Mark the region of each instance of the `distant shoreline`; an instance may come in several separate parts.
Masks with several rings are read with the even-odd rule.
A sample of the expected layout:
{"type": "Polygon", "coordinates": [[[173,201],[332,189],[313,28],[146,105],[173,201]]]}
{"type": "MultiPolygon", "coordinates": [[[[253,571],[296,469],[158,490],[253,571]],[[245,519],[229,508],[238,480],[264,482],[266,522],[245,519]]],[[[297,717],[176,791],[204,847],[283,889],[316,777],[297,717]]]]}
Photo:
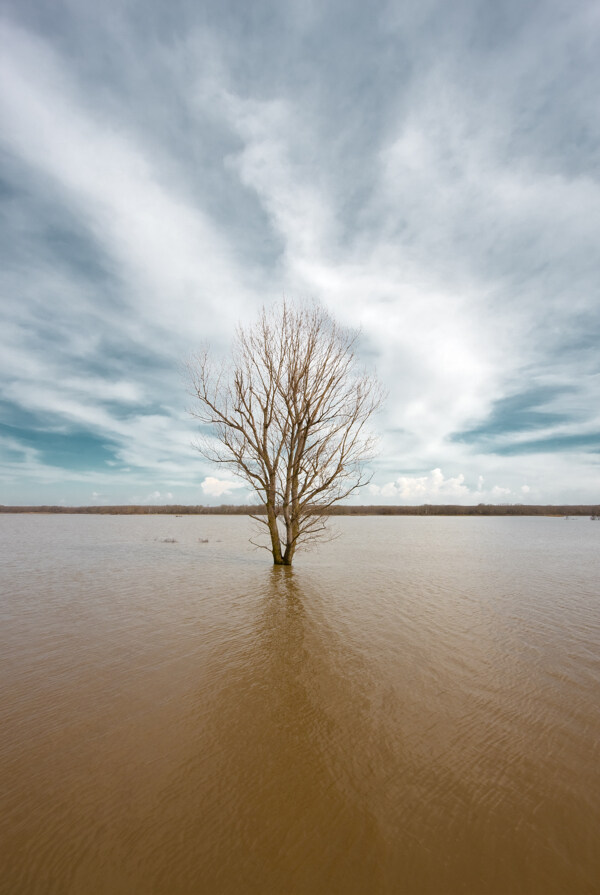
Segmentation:
{"type": "MultiPolygon", "coordinates": [[[[356,506],[342,505],[330,508],[325,514],[332,516],[535,516],[563,517],[568,516],[600,516],[600,505],[561,505],[483,504],[463,506],[459,505],[426,505],[415,506],[392,506],[378,505],[356,506]]],[[[0,506],[0,514],[89,514],[112,515],[246,515],[263,514],[266,510],[260,506],[243,506],[222,505],[218,506],[156,505],[73,506],[0,506]]]]}

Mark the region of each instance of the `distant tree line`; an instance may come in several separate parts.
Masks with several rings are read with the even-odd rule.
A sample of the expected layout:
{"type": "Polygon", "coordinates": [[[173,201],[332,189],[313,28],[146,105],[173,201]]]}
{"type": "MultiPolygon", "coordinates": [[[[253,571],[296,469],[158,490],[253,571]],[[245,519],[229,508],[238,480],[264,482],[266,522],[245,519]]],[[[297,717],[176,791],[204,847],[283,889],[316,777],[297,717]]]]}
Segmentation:
{"type": "MultiPolygon", "coordinates": [[[[328,515],[343,516],[555,516],[591,516],[600,519],[600,505],[562,505],[482,504],[465,506],[459,505],[425,505],[416,506],[380,505],[361,506],[347,505],[329,506],[323,509],[328,515]]],[[[171,515],[259,515],[268,512],[264,505],[245,505],[237,506],[224,504],[217,506],[189,505],[168,505],[164,506],[148,505],[82,506],[69,507],[63,506],[0,506],[0,513],[28,513],[142,515],[164,514],[171,515]]],[[[321,509],[318,505],[312,508],[313,514],[318,515],[321,509]]]]}

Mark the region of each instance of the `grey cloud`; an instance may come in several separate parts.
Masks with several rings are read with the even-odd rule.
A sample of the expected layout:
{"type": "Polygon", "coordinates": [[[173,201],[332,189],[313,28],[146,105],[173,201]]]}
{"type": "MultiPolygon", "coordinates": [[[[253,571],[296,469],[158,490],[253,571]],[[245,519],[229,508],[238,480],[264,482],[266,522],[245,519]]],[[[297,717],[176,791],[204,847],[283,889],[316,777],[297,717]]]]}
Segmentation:
{"type": "Polygon", "coordinates": [[[194,478],[192,459],[165,435],[170,426],[183,438],[185,397],[177,365],[196,344],[208,338],[223,351],[234,323],[282,293],[316,296],[347,323],[364,327],[364,357],[374,359],[391,393],[382,426],[381,481],[442,468],[447,479],[493,474],[517,490],[536,469],[519,463],[519,453],[541,451],[557,470],[548,500],[570,493],[565,453],[578,465],[571,482],[600,484],[587,454],[597,431],[600,262],[596,247],[600,220],[598,87],[600,23],[596,4],[436,2],[404,3],[126,3],[101,7],[90,2],[24,0],[6,6],[2,219],[5,383],[24,413],[37,414],[36,387],[55,381],[46,426],[86,424],[92,437],[114,437],[121,461],[153,469],[163,442],[181,480],[194,478]],[[74,407],[73,376],[89,385],[87,422],[74,407]],[[109,396],[125,381],[141,399],[135,410],[109,396]],[[94,390],[92,382],[107,382],[105,396],[94,390]]]}

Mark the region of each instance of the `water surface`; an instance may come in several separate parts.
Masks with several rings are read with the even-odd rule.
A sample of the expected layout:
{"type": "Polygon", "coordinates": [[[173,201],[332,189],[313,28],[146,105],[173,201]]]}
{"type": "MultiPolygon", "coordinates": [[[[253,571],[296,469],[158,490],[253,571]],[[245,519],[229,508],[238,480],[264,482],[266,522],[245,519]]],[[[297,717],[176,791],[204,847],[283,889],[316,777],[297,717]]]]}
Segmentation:
{"type": "Polygon", "coordinates": [[[0,891],[77,895],[211,893],[569,893],[598,892],[600,821],[600,524],[586,519],[393,517],[338,519],[339,541],[299,556],[293,570],[271,568],[267,554],[249,547],[250,521],[239,517],[140,517],[0,515],[0,716],[1,742],[0,891]]]}

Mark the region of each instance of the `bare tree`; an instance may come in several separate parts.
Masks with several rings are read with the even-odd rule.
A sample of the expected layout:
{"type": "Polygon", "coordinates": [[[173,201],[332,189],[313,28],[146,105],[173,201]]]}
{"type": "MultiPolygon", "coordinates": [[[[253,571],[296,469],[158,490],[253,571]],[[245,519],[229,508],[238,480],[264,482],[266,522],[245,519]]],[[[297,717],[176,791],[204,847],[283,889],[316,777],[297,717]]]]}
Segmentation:
{"type": "Polygon", "coordinates": [[[374,439],[365,426],[382,401],[381,389],[375,377],[357,369],[355,348],[358,333],[339,327],[319,305],[292,306],[285,301],[272,312],[264,309],[255,325],[238,327],[231,364],[214,369],[208,351],[194,357],[188,367],[193,394],[200,404],[190,412],[211,430],[196,446],[205,458],[229,467],[257,491],[265,510],[252,517],[268,527],[274,564],[291,565],[297,546],[319,540],[326,534],[327,510],[366,483],[364,461],[373,455],[374,439]]]}

